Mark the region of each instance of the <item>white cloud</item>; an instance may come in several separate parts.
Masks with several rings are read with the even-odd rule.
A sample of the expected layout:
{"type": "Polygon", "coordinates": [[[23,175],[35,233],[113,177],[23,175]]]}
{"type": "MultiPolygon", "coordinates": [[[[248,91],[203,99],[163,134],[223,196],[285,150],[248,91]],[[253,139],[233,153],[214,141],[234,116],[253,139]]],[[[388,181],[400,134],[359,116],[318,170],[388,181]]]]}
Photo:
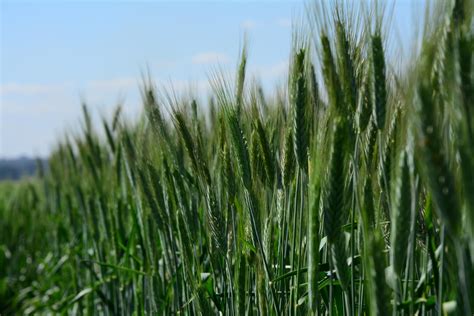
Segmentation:
{"type": "MultiPolygon", "coordinates": [[[[38,83],[34,84],[8,83],[0,85],[0,156],[15,156],[22,153],[31,154],[39,153],[44,156],[49,153],[53,144],[67,131],[75,131],[82,116],[80,105],[82,101],[87,103],[93,114],[95,124],[100,124],[100,120],[95,119],[103,115],[108,118],[118,103],[123,105],[124,114],[132,121],[136,120],[143,109],[139,88],[141,84],[141,77],[133,78],[124,76],[102,80],[92,80],[63,83],[42,84],[38,83]]],[[[207,78],[197,77],[192,80],[181,79],[177,80],[172,80],[161,77],[154,77],[153,79],[159,92],[166,88],[168,92],[174,91],[178,97],[184,95],[190,95],[204,101],[210,88],[207,78]]],[[[103,127],[98,126],[98,131],[103,127]]],[[[160,97],[164,96],[160,92],[160,97]]]]}
{"type": "Polygon", "coordinates": [[[158,89],[158,93],[162,96],[166,96],[166,94],[176,95],[178,98],[183,96],[196,98],[199,100],[205,100],[201,99],[207,96],[210,91],[211,87],[207,78],[196,78],[193,80],[187,80],[183,79],[179,80],[173,80],[155,79],[155,84],[158,89]]]}
{"type": "Polygon", "coordinates": [[[30,95],[43,94],[54,93],[64,89],[68,84],[67,83],[61,84],[24,84],[12,83],[8,83],[0,86],[0,96],[13,95],[30,95]]]}
{"type": "Polygon", "coordinates": [[[245,30],[249,30],[254,29],[257,25],[257,23],[253,20],[248,19],[250,20],[246,20],[241,23],[241,27],[245,30]]]}
{"type": "Polygon", "coordinates": [[[121,90],[134,88],[138,87],[138,81],[133,78],[113,78],[115,79],[99,80],[95,80],[87,82],[86,88],[96,89],[98,90],[117,91],[121,90]]]}
{"type": "Polygon", "coordinates": [[[203,52],[205,53],[200,53],[193,56],[192,59],[192,63],[195,64],[207,64],[226,63],[230,61],[230,60],[229,56],[225,54],[217,52],[203,52]]]}
{"type": "MultiPolygon", "coordinates": [[[[104,107],[114,106],[117,102],[130,96],[134,97],[139,96],[139,80],[133,78],[123,77],[103,80],[91,80],[80,82],[70,82],[46,84],[40,83],[29,84],[17,83],[7,83],[0,86],[0,105],[2,112],[6,115],[17,115],[21,113],[34,113],[41,115],[46,113],[66,116],[75,113],[82,100],[94,107],[100,105],[104,107]]],[[[43,119],[39,115],[38,119],[43,119]]]]}
{"type": "Polygon", "coordinates": [[[21,96],[29,96],[53,94],[59,94],[68,91],[76,90],[83,85],[87,89],[100,90],[102,91],[107,90],[107,92],[119,91],[128,89],[138,87],[139,83],[138,79],[125,77],[123,78],[115,78],[103,80],[93,80],[87,81],[82,84],[78,82],[73,83],[69,82],[49,84],[30,84],[8,83],[0,85],[0,94],[2,97],[21,96]]]}
{"type": "MultiPolygon", "coordinates": [[[[141,101],[140,90],[141,80],[136,78],[120,77],[103,80],[91,80],[82,82],[59,84],[23,84],[9,83],[0,86],[0,113],[4,114],[6,118],[13,115],[28,114],[36,114],[41,121],[43,115],[53,115],[63,116],[65,121],[75,113],[80,116],[79,105],[85,101],[90,107],[105,112],[110,111],[117,103],[123,103],[130,114],[135,114],[141,112],[141,101]]],[[[205,96],[209,90],[209,84],[207,78],[197,78],[193,80],[172,80],[155,77],[153,81],[160,90],[165,89],[169,92],[174,91],[178,96],[184,93],[199,96],[205,96]]]]}
{"type": "Polygon", "coordinates": [[[281,61],[274,64],[261,66],[257,66],[253,69],[250,71],[254,74],[264,79],[271,80],[284,79],[288,72],[289,65],[288,61],[281,61]]]}

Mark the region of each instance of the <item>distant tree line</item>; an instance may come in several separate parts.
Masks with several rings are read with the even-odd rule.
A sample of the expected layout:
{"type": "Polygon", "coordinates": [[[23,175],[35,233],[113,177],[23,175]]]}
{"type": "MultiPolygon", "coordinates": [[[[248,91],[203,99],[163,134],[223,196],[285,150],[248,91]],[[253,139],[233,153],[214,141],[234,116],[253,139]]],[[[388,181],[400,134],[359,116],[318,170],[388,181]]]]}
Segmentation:
{"type": "Polygon", "coordinates": [[[45,164],[45,160],[24,157],[12,159],[0,159],[0,180],[17,180],[26,177],[34,175],[37,169],[37,164],[40,163],[45,164]]]}

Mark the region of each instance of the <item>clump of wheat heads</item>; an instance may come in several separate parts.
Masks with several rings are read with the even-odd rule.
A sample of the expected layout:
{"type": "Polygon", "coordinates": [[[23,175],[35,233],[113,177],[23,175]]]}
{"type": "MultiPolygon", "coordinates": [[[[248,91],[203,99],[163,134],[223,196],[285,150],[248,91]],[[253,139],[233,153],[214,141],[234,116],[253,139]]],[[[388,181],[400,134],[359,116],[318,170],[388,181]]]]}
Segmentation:
{"type": "MultiPolygon", "coordinates": [[[[345,176],[344,173],[344,153],[343,149],[345,125],[343,119],[337,119],[333,124],[333,129],[331,151],[326,179],[326,185],[324,189],[325,197],[323,204],[324,210],[324,227],[331,253],[331,258],[343,290],[348,298],[350,278],[346,260],[347,256],[346,251],[346,242],[343,227],[347,220],[348,214],[346,209],[344,191],[345,176]]],[[[351,309],[347,299],[347,310],[351,309]]]]}

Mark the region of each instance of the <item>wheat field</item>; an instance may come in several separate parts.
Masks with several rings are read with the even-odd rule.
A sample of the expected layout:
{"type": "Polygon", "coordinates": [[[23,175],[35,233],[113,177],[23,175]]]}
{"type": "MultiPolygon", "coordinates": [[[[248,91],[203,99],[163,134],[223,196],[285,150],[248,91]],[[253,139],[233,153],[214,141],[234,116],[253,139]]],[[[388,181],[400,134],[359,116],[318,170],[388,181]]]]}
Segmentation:
{"type": "Polygon", "coordinates": [[[244,46],[233,79],[214,69],[208,78],[212,93],[206,101],[187,94],[179,95],[157,86],[145,75],[142,83],[143,114],[138,121],[128,120],[119,106],[111,117],[100,117],[100,124],[95,124],[91,110],[84,104],[81,130],[61,137],[46,166],[40,166],[37,176],[16,183],[0,183],[0,314],[144,315],[474,315],[474,65],[473,2],[468,0],[434,2],[426,14],[419,47],[399,63],[388,58],[387,18],[391,10],[377,1],[372,5],[353,7],[337,1],[333,4],[315,1],[308,6],[305,20],[294,31],[287,84],[267,94],[260,85],[246,78],[247,51],[244,46]]]}

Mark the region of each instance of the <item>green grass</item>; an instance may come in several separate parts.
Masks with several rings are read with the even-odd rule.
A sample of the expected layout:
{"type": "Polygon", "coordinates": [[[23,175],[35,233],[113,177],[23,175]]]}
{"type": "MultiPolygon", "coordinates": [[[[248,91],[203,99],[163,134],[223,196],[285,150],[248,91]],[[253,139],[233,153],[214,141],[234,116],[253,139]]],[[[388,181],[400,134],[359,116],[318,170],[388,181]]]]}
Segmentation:
{"type": "Polygon", "coordinates": [[[86,105],[81,132],[68,134],[49,157],[49,167],[30,180],[0,184],[0,314],[101,314],[105,315],[182,314],[337,315],[471,315],[474,310],[474,163],[473,52],[472,5],[469,0],[438,3],[440,10],[427,13],[423,44],[405,68],[397,69],[387,57],[388,46],[382,9],[353,11],[345,4],[309,7],[309,22],[295,33],[287,88],[266,96],[260,86],[246,81],[247,53],[244,47],[236,72],[235,86],[216,71],[211,77],[212,95],[207,104],[199,104],[196,97],[159,94],[149,79],[141,86],[145,113],[136,123],[128,120],[118,108],[111,119],[103,119],[100,126],[94,126],[86,105]]]}

